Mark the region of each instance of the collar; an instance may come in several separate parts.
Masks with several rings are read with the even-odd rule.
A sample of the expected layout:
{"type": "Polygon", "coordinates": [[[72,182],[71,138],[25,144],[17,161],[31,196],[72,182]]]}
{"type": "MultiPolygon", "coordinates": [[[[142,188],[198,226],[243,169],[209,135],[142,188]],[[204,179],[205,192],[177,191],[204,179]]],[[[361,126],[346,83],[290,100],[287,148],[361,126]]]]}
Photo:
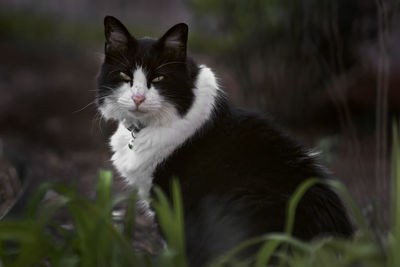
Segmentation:
{"type": "Polygon", "coordinates": [[[130,122],[128,122],[125,118],[122,122],[122,123],[127,130],[131,132],[137,133],[141,131],[145,126],[144,124],[138,121],[136,123],[130,122]]]}
{"type": "Polygon", "coordinates": [[[126,129],[131,132],[131,134],[132,138],[130,140],[128,144],[129,149],[133,149],[133,145],[134,141],[136,138],[139,132],[145,127],[141,122],[133,123],[129,123],[125,120],[122,121],[122,122],[126,129]]]}
{"type": "Polygon", "coordinates": [[[139,133],[144,127],[144,126],[140,124],[138,125],[133,124],[128,127],[126,127],[128,131],[130,131],[133,137],[135,138],[138,132],[139,133]],[[135,137],[133,136],[134,134],[135,136],[135,137]]]}

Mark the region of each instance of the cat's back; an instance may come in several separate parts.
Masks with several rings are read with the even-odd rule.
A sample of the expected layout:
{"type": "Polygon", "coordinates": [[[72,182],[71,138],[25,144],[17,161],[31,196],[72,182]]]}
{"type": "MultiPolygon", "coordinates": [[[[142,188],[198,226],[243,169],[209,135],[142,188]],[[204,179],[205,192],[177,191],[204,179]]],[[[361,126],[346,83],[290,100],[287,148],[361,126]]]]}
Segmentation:
{"type": "MultiPolygon", "coordinates": [[[[182,190],[186,216],[188,252],[192,262],[205,262],[210,258],[230,249],[248,238],[271,232],[282,232],[285,224],[288,200],[300,183],[311,177],[328,178],[326,172],[319,166],[318,161],[293,139],[280,129],[265,115],[234,108],[224,104],[199,132],[177,150],[156,169],[155,183],[168,193],[171,177],[178,177],[182,190]]],[[[300,238],[309,239],[322,234],[351,235],[352,227],[340,199],[328,186],[318,185],[312,187],[305,195],[298,205],[293,235],[300,238]]]]}
{"type": "Polygon", "coordinates": [[[304,179],[318,176],[322,178],[326,176],[314,158],[308,155],[307,151],[277,126],[266,115],[233,107],[221,99],[219,105],[214,114],[206,124],[190,139],[181,147],[174,152],[156,171],[155,182],[167,186],[166,181],[172,176],[177,176],[184,187],[193,188],[198,194],[207,193],[221,194],[240,189],[263,190],[267,193],[276,193],[281,189],[287,192],[292,190],[304,179]]]}

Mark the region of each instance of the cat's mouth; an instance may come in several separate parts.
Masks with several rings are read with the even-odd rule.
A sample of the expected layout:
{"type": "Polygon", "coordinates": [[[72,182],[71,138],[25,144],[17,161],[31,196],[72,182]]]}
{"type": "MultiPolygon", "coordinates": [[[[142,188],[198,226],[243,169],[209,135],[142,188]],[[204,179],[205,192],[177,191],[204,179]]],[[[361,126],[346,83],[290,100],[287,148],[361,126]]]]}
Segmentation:
{"type": "Polygon", "coordinates": [[[136,108],[135,109],[131,109],[128,111],[136,115],[140,115],[148,113],[148,111],[142,109],[136,108]]]}

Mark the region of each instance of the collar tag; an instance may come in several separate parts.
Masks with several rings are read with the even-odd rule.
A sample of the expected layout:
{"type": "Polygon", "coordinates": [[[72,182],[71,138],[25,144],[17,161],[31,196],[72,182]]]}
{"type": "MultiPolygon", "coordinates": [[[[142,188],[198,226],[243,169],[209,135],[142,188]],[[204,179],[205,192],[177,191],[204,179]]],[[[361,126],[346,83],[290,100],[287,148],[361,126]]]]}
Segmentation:
{"type": "Polygon", "coordinates": [[[123,123],[127,130],[131,132],[131,138],[128,143],[128,148],[132,150],[134,146],[134,141],[137,137],[138,133],[144,128],[144,125],[139,122],[138,124],[132,124],[128,125],[124,119],[123,123]]]}

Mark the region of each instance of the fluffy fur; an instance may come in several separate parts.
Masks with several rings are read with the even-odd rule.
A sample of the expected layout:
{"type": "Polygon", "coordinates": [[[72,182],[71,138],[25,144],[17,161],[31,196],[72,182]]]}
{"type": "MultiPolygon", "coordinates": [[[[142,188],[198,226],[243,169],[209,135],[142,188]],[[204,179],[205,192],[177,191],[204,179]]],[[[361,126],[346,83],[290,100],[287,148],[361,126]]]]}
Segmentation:
{"type": "MultiPolygon", "coordinates": [[[[168,193],[171,177],[178,177],[183,193],[188,255],[192,266],[200,266],[248,238],[270,232],[282,232],[286,218],[285,213],[288,199],[300,183],[311,177],[330,179],[315,157],[275,125],[264,115],[243,110],[231,106],[218,86],[215,76],[209,68],[197,65],[186,53],[186,46],[188,30],[186,24],[177,24],[158,39],[135,39],[116,18],[106,17],[105,22],[106,43],[105,47],[106,57],[99,77],[98,98],[99,108],[105,118],[119,121],[119,126],[110,143],[114,153],[112,159],[117,170],[133,185],[138,187],[140,195],[148,196],[154,183],[168,193]],[[126,127],[130,125],[143,125],[134,142],[133,150],[127,147],[132,135],[126,127]],[[145,101],[138,105],[132,100],[136,94],[145,95],[145,101]]],[[[294,235],[305,240],[327,234],[349,236],[353,231],[344,206],[333,190],[324,185],[316,185],[309,190],[300,202],[296,214],[294,235]]]]}
{"type": "Polygon", "coordinates": [[[152,185],[153,174],[157,166],[169,156],[201,127],[210,117],[214,107],[218,89],[215,78],[211,70],[205,66],[201,66],[198,77],[194,89],[195,100],[192,106],[185,116],[181,117],[172,107],[169,107],[168,116],[163,115],[158,119],[149,124],[142,130],[138,134],[132,150],[128,148],[127,144],[131,138],[131,134],[121,121],[116,132],[112,137],[110,142],[113,153],[112,160],[117,169],[130,183],[138,188],[140,196],[148,196],[152,185]]]}

